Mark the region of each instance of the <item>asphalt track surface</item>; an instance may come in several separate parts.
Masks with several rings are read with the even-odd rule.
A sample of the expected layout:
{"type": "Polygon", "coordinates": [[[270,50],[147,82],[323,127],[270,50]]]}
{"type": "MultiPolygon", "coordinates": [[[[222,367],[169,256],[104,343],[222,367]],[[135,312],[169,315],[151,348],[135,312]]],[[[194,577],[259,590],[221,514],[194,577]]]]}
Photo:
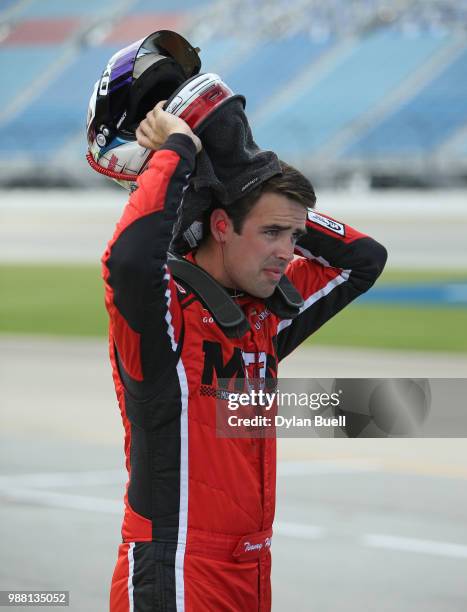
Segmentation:
{"type": "MultiPolygon", "coordinates": [[[[465,439],[398,439],[349,440],[317,439],[279,440],[278,498],[273,549],[273,610],[353,612],[361,609],[394,612],[458,612],[467,610],[467,447],[465,439]]],[[[2,527],[0,589],[70,590],[70,611],[100,612],[107,609],[108,590],[119,540],[124,482],[122,438],[123,434],[113,390],[104,341],[0,338],[1,432],[0,520],[2,527]]],[[[459,376],[466,371],[467,357],[319,348],[296,352],[283,363],[282,376],[388,376],[459,376]]]]}

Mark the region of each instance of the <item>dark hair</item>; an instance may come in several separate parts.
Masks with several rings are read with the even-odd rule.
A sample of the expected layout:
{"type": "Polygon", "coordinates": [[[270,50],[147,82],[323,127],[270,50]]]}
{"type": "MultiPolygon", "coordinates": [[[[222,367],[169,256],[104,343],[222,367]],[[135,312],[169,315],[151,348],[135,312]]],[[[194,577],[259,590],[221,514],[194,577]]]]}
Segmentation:
{"type": "Polygon", "coordinates": [[[274,176],[262,183],[262,184],[228,206],[224,206],[219,204],[214,204],[205,214],[203,220],[203,235],[205,238],[210,235],[210,217],[213,210],[217,208],[222,208],[231,220],[236,233],[241,233],[245,219],[261,196],[265,193],[275,193],[286,197],[300,204],[306,208],[313,208],[316,203],[316,196],[311,182],[299,171],[285,162],[280,161],[282,173],[274,176]]]}

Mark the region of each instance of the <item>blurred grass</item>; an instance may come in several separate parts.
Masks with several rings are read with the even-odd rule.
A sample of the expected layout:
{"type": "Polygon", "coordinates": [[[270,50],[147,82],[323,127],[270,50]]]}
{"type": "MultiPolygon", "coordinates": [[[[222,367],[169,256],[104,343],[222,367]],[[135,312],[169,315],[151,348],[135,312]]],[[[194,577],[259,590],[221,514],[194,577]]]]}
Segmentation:
{"type": "MultiPolygon", "coordinates": [[[[89,265],[16,265],[2,264],[0,268],[0,333],[37,334],[83,336],[105,336],[107,332],[107,315],[104,305],[104,293],[100,267],[89,265]]],[[[390,306],[378,305],[351,305],[306,341],[311,344],[445,351],[467,351],[467,310],[462,308],[390,306]]],[[[467,272],[457,270],[447,271],[398,270],[388,269],[378,283],[413,283],[467,279],[467,272]]]]}
{"type": "Polygon", "coordinates": [[[386,268],[376,283],[420,283],[437,282],[460,281],[467,281],[467,270],[457,269],[449,270],[403,269],[398,269],[386,268]]]}
{"type": "Polygon", "coordinates": [[[108,328],[107,315],[104,304],[104,288],[99,266],[85,265],[11,265],[1,264],[0,269],[0,332],[28,334],[41,334],[87,336],[105,336],[108,328]]]}
{"type": "MultiPolygon", "coordinates": [[[[415,306],[374,304],[370,305],[356,304],[349,306],[309,338],[306,342],[315,345],[346,346],[401,349],[407,350],[467,352],[467,309],[458,307],[415,306]]],[[[467,270],[413,270],[385,269],[377,284],[416,284],[432,282],[467,281],[467,270]]]]}
{"type": "Polygon", "coordinates": [[[456,351],[467,352],[467,309],[458,308],[389,306],[376,304],[371,306],[363,305],[349,306],[306,341],[308,344],[319,345],[366,347],[430,351],[456,351]]]}

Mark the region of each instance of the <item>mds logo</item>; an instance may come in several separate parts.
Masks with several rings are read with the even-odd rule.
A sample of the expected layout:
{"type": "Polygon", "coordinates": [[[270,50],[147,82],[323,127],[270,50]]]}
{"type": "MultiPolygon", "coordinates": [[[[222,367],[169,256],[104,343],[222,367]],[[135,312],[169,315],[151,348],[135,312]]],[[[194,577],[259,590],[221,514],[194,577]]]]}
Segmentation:
{"type": "Polygon", "coordinates": [[[251,352],[245,352],[236,346],[232,355],[228,360],[224,361],[221,343],[204,340],[203,344],[204,364],[201,384],[212,386],[215,379],[227,379],[229,382],[234,381],[233,386],[233,390],[240,392],[243,390],[243,379],[247,380],[260,379],[262,384],[266,378],[276,378],[277,368],[277,362],[275,356],[262,351],[257,353],[251,352]]]}

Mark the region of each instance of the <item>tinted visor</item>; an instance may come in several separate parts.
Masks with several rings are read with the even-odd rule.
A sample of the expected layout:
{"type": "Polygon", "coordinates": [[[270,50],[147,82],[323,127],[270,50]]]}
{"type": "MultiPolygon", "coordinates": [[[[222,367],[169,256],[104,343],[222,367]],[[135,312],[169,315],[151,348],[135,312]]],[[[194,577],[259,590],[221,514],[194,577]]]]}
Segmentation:
{"type": "Polygon", "coordinates": [[[104,124],[114,129],[126,108],[130,88],[134,80],[134,68],[136,59],[150,53],[155,53],[173,59],[180,67],[187,79],[198,73],[201,67],[201,62],[197,52],[186,39],[175,32],[167,30],[161,30],[135,42],[114,54],[110,60],[108,66],[99,83],[96,105],[96,125],[104,124]]]}
{"type": "Polygon", "coordinates": [[[172,57],[182,68],[187,79],[199,72],[201,67],[201,62],[197,52],[186,39],[174,32],[167,30],[161,30],[153,34],[146,38],[141,46],[141,51],[146,52],[158,52],[172,57]]]}
{"type": "Polygon", "coordinates": [[[110,84],[110,92],[132,83],[135,60],[149,53],[154,53],[174,59],[182,69],[187,79],[198,73],[201,67],[201,61],[196,51],[185,38],[174,32],[167,30],[162,30],[152,34],[145,39],[141,39],[114,54],[109,63],[111,69],[110,84]]]}

